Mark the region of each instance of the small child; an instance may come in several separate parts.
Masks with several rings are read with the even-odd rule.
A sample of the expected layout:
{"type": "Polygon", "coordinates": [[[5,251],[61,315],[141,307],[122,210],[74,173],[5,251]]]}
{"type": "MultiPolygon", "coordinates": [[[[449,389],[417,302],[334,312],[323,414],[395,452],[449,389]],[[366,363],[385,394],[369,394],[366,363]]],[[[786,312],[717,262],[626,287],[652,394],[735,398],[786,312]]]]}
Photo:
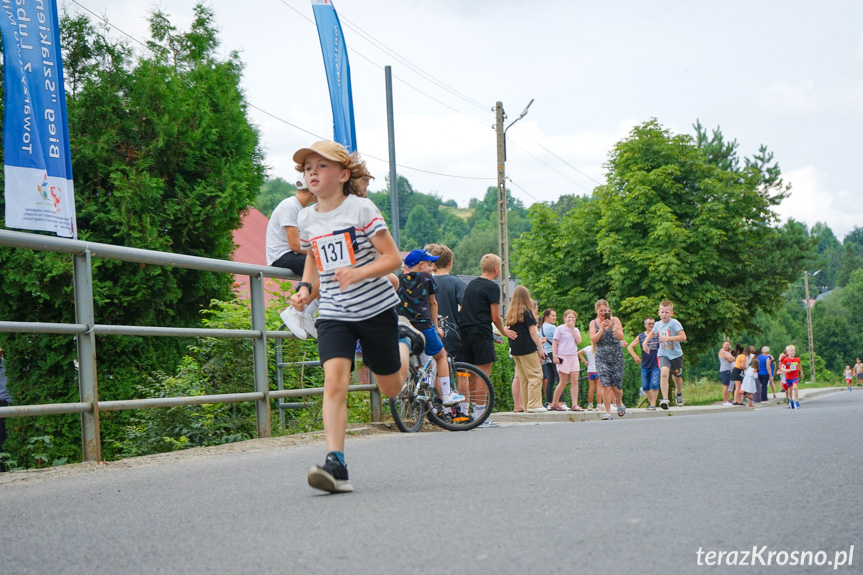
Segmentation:
{"type": "Polygon", "coordinates": [[[744,392],[744,396],[748,401],[748,407],[753,407],[753,396],[757,390],[757,384],[759,365],[759,361],[757,358],[753,358],[744,373],[744,376],[742,384],[742,391],[744,392]]]}
{"type": "Polygon", "coordinates": [[[845,371],[844,372],[846,383],[849,392],[850,391],[852,390],[852,371],[850,365],[846,365],[845,371]]]}
{"type": "Polygon", "coordinates": [[[586,369],[588,377],[587,406],[587,411],[593,411],[595,406],[591,401],[595,393],[596,401],[596,407],[601,410],[604,408],[601,401],[601,386],[595,362],[595,356],[592,343],[578,351],[578,355],[581,361],[587,365],[586,369]]]}
{"type": "Polygon", "coordinates": [[[298,219],[300,246],[306,255],[302,278],[290,302],[300,312],[309,304],[313,284],[320,282],[319,317],[317,323],[319,356],[324,373],[323,420],[327,453],[324,465],[311,467],[306,478],[311,487],[333,493],[353,491],[344,457],[347,416],[347,395],[358,339],[363,349],[363,360],[373,374],[382,393],[393,398],[399,393],[407,376],[410,342],[399,340],[400,330],[395,308],[400,301],[387,276],[399,269],[401,263],[398,250],[379,210],[365,195],[364,178],[368,176],[365,165],[356,152],[350,154],[342,144],[324,140],[297,151],[293,158],[309,189],[318,199],[318,204],[300,212],[298,219]]]}
{"type": "Polygon", "coordinates": [[[786,398],[786,403],[790,404],[791,400],[791,392],[790,388],[787,384],[785,372],[781,370],[782,361],[786,356],[784,351],[779,354],[779,364],[780,368],[779,371],[781,387],[785,394],[786,398]]]}
{"type": "Polygon", "coordinates": [[[780,367],[781,372],[785,374],[786,384],[791,394],[790,405],[790,409],[800,409],[798,393],[798,384],[799,380],[802,376],[802,368],[800,360],[796,355],[796,349],[794,345],[788,345],[786,348],[786,357],[781,360],[780,367]]]}
{"type": "Polygon", "coordinates": [[[437,285],[431,273],[431,262],[438,261],[438,256],[434,256],[426,250],[412,250],[404,259],[408,271],[398,275],[399,285],[397,292],[400,300],[398,313],[408,319],[413,327],[423,333],[425,340],[425,354],[434,358],[437,365],[437,382],[443,405],[449,407],[466,400],[464,396],[452,391],[450,383],[449,366],[445,349],[441,340],[443,332],[438,323],[437,285]]]}

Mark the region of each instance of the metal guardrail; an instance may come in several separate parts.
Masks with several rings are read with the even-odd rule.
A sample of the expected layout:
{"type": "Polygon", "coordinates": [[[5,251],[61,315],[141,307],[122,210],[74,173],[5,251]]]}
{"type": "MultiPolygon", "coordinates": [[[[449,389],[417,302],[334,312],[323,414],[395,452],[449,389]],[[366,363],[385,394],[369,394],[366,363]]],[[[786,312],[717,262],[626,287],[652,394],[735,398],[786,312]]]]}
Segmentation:
{"type": "MultiPolygon", "coordinates": [[[[84,461],[101,461],[100,412],[147,408],[252,401],[256,403],[257,437],[271,437],[270,400],[283,398],[322,395],[324,388],[283,389],[280,372],[279,389],[273,392],[269,388],[266,346],[268,337],[277,340],[294,337],[289,331],[266,330],[263,278],[300,279],[289,270],[272,267],[76,240],[5,230],[0,230],[0,245],[9,247],[73,255],[73,276],[75,296],[76,323],[0,322],[0,332],[69,334],[76,336],[78,348],[79,402],[0,407],[0,418],[8,417],[80,413],[82,417],[82,449],[84,461]],[[152,265],[175,267],[250,276],[252,330],[156,327],[95,324],[92,276],[92,257],[152,265]],[[136,399],[98,402],[97,361],[95,339],[96,335],[127,335],[148,336],[250,338],[253,342],[254,392],[186,397],[136,399]]],[[[349,391],[371,391],[372,421],[380,421],[381,399],[376,384],[349,386],[349,391]]]]}

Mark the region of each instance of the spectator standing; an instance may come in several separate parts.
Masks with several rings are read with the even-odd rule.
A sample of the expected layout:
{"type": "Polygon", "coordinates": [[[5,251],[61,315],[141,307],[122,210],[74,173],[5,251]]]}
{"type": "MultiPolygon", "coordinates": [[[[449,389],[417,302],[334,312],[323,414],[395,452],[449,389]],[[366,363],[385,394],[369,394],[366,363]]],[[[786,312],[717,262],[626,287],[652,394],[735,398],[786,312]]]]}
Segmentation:
{"type": "Polygon", "coordinates": [[[596,401],[596,407],[603,410],[603,405],[600,401],[601,397],[601,383],[597,371],[594,352],[592,343],[582,348],[578,353],[580,361],[586,365],[588,379],[587,404],[587,411],[594,411],[593,397],[595,393],[596,401]]]}
{"type": "Polygon", "coordinates": [[[546,407],[550,408],[553,402],[554,392],[558,378],[558,374],[555,363],[553,360],[553,342],[556,329],[556,321],[557,317],[555,309],[547,308],[543,314],[543,320],[539,328],[540,341],[546,354],[546,359],[542,364],[544,380],[545,399],[546,407]]]}
{"type": "Polygon", "coordinates": [[[863,386],[863,363],[859,357],[856,358],[856,362],[854,367],[855,377],[857,387],[863,386]]]}
{"type": "Polygon", "coordinates": [[[558,411],[564,411],[568,408],[559,402],[568,382],[571,387],[571,397],[572,411],[584,411],[578,404],[580,365],[578,355],[578,347],[582,341],[582,337],[576,325],[577,315],[574,310],[569,309],[564,312],[564,324],[556,328],[553,338],[552,350],[553,362],[559,372],[560,382],[555,389],[551,409],[558,411]]]}
{"type": "Polygon", "coordinates": [[[616,403],[619,417],[624,417],[626,410],[622,400],[622,385],[624,370],[624,356],[622,347],[620,343],[623,339],[624,335],[622,324],[618,318],[612,316],[608,302],[604,299],[599,299],[595,305],[596,318],[591,320],[589,328],[590,336],[596,358],[596,363],[603,394],[604,412],[602,420],[611,420],[611,404],[616,403]]]}
{"type": "Polygon", "coordinates": [[[447,353],[454,358],[460,350],[461,346],[459,335],[459,314],[466,286],[462,280],[455,276],[451,275],[453,264],[453,251],[445,245],[439,244],[429,244],[425,249],[438,258],[433,264],[434,278],[438,288],[437,299],[439,314],[446,318],[452,329],[448,329],[443,339],[443,343],[447,353]]]}
{"type": "MultiPolygon", "coordinates": [[[[5,370],[5,359],[4,350],[0,347],[0,407],[8,406],[12,404],[12,399],[7,387],[7,378],[5,370]]],[[[3,452],[3,445],[6,439],[6,418],[0,418],[0,452],[3,452]]],[[[0,461],[0,472],[7,471],[5,462],[0,461]]]]}
{"type": "Polygon", "coordinates": [[[652,331],[655,321],[654,317],[647,317],[644,321],[645,331],[641,333],[628,345],[627,350],[637,364],[641,364],[641,374],[642,388],[648,400],[648,410],[655,411],[660,385],[660,370],[657,361],[657,354],[660,341],[653,339],[644,350],[644,343],[652,331]],[[634,351],[636,344],[641,350],[640,358],[634,351]]]}
{"type": "MultiPolygon", "coordinates": [[[[480,261],[481,275],[467,285],[463,297],[459,321],[459,331],[461,342],[461,352],[458,360],[473,364],[490,377],[492,364],[496,359],[492,326],[493,324],[504,337],[514,339],[517,334],[503,325],[499,312],[500,288],[495,282],[501,275],[501,260],[496,254],[486,254],[480,261]]],[[[485,403],[477,404],[474,414],[477,418],[485,408],[485,403]]],[[[469,388],[469,394],[474,395],[480,387],[473,381],[469,388]]],[[[487,419],[482,426],[489,427],[500,425],[487,419]]],[[[468,401],[485,401],[484,397],[468,397],[468,401]]],[[[464,394],[464,389],[458,390],[464,394]]]]}
{"type": "Polygon", "coordinates": [[[528,290],[523,286],[517,286],[513,292],[513,296],[506,317],[506,322],[516,336],[509,340],[510,349],[516,368],[520,382],[522,401],[527,412],[536,413],[548,411],[542,404],[542,371],[540,361],[545,359],[545,353],[542,348],[539,338],[536,319],[532,309],[533,305],[528,290]]]}
{"type": "Polygon", "coordinates": [[[729,401],[729,387],[732,381],[732,372],[734,368],[735,357],[731,352],[731,342],[725,339],[718,353],[720,378],[723,388],[723,406],[731,406],[734,404],[729,401]]]}
{"type": "Polygon", "coordinates": [[[738,344],[734,351],[735,361],[732,371],[732,383],[734,386],[734,394],[733,405],[742,405],[742,384],[743,374],[746,368],[746,349],[739,344],[738,344]]]}
{"type": "MultiPolygon", "coordinates": [[[[773,363],[773,359],[769,352],[769,346],[763,346],[758,357],[759,362],[758,377],[761,395],[759,399],[763,403],[768,402],[768,386],[772,380],[775,369],[773,363]]],[[[774,391],[774,399],[775,397],[775,389],[774,391]]]]}

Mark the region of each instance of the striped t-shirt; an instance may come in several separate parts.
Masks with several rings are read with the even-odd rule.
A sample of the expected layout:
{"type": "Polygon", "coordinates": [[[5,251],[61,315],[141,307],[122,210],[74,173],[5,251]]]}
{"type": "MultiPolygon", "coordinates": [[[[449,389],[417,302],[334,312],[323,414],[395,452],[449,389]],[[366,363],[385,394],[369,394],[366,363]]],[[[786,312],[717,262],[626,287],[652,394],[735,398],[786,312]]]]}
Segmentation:
{"type": "Polygon", "coordinates": [[[335,270],[342,267],[360,267],[374,262],[380,255],[371,243],[372,235],[388,230],[379,210],[371,200],[353,195],[348,195],[339,207],[329,212],[319,213],[316,206],[311,206],[301,211],[298,220],[301,248],[305,250],[311,249],[315,255],[318,266],[321,296],[319,310],[319,318],[353,322],[365,320],[399,304],[399,299],[390,281],[385,277],[369,279],[353,284],[341,291],[334,277],[335,270]]]}

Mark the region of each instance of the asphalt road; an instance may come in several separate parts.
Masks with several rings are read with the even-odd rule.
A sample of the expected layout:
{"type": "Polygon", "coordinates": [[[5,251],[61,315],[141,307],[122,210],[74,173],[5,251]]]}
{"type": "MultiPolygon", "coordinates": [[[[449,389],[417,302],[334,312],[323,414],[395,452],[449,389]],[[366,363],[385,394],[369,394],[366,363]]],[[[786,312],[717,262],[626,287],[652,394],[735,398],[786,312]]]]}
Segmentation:
{"type": "Polygon", "coordinates": [[[246,452],[218,452],[157,465],[102,466],[79,473],[49,474],[0,483],[0,574],[101,573],[289,573],[368,574],[459,573],[863,573],[863,522],[859,497],[863,465],[863,390],[807,400],[799,412],[778,408],[691,417],[619,419],[609,422],[523,424],[459,433],[384,434],[348,440],[347,454],[354,494],[322,495],[305,485],[308,466],[322,462],[324,444],[278,445],[246,452]],[[709,566],[708,551],[736,553],[737,566],[709,566]],[[808,550],[821,566],[777,566],[808,550]],[[753,558],[751,548],[764,549],[753,558]],[[847,563],[834,570],[836,560],[847,563]]]}

